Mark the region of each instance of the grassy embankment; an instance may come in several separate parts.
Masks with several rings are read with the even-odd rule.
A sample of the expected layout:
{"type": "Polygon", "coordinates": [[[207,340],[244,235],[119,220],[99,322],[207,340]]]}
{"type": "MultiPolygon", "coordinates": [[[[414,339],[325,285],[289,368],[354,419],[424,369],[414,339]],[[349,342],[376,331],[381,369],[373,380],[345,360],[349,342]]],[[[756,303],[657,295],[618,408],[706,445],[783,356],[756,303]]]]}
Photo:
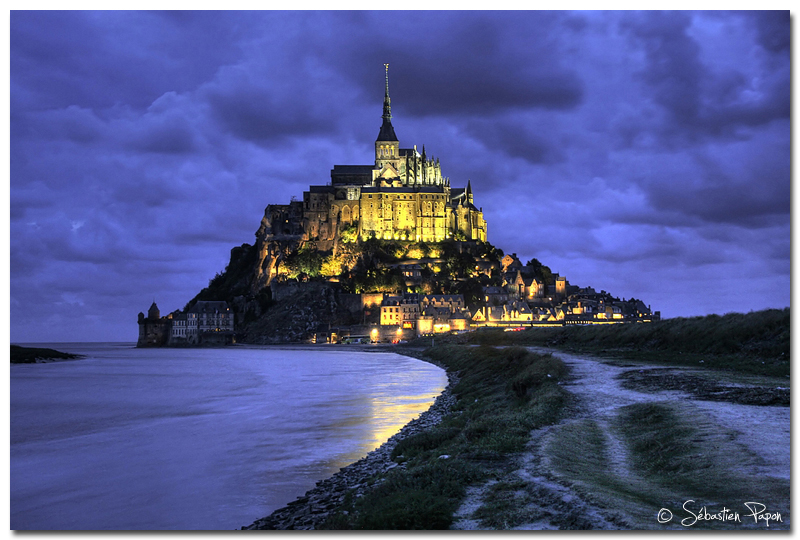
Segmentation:
{"type": "Polygon", "coordinates": [[[389,472],[378,487],[363,497],[354,500],[348,497],[342,507],[328,519],[322,528],[335,529],[445,529],[449,527],[468,486],[506,473],[512,456],[523,450],[532,429],[557,422],[561,417],[569,395],[556,383],[568,373],[565,364],[549,355],[539,355],[517,347],[498,349],[487,347],[466,348],[455,346],[443,346],[426,350],[425,355],[449,370],[459,373],[459,381],[453,389],[457,402],[452,413],[435,428],[399,442],[392,455],[394,460],[405,465],[389,472]]]}
{"type": "Polygon", "coordinates": [[[62,359],[74,359],[81,358],[81,355],[61,352],[53,349],[45,348],[36,348],[24,347],[12,344],[10,347],[10,363],[35,363],[39,360],[62,359]]]}
{"type": "MultiPolygon", "coordinates": [[[[789,518],[790,485],[788,480],[752,473],[759,460],[732,439],[731,434],[700,411],[685,408],[679,403],[642,403],[622,407],[611,425],[612,433],[625,445],[627,457],[621,467],[608,437],[595,420],[585,419],[562,425],[554,432],[545,449],[554,471],[576,490],[602,507],[613,510],[625,510],[632,528],[656,529],[680,527],[679,522],[691,516],[681,508],[685,501],[695,501],[688,506],[697,512],[705,505],[715,515],[723,506],[745,515],[747,501],[757,501],[766,505],[770,512],[781,512],[784,521],[789,518]],[[661,508],[668,508],[677,518],[666,524],[658,524],[655,517],[661,508]]],[[[756,524],[748,517],[740,522],[702,521],[683,525],[701,529],[740,529],[744,527],[765,528],[763,522],[756,524]]]]}
{"type": "Polygon", "coordinates": [[[702,317],[668,319],[651,323],[531,328],[521,332],[504,332],[500,330],[482,331],[444,338],[451,342],[492,345],[524,345],[553,347],[568,351],[598,354],[608,357],[669,364],[730,370],[759,375],[784,377],[789,375],[790,359],[790,308],[779,310],[767,310],[742,314],[711,315],[702,317]]]}

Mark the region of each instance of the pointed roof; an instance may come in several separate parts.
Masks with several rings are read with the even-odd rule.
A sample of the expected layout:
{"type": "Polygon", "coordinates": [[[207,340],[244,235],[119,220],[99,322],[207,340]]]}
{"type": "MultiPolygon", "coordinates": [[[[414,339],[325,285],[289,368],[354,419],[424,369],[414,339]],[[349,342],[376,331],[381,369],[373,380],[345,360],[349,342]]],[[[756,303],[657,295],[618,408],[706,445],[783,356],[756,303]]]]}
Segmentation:
{"type": "Polygon", "coordinates": [[[381,141],[394,142],[398,140],[391,122],[392,115],[391,114],[391,101],[389,95],[388,68],[389,64],[385,64],[386,75],[385,94],[383,109],[383,122],[378,136],[377,141],[381,141]]]}

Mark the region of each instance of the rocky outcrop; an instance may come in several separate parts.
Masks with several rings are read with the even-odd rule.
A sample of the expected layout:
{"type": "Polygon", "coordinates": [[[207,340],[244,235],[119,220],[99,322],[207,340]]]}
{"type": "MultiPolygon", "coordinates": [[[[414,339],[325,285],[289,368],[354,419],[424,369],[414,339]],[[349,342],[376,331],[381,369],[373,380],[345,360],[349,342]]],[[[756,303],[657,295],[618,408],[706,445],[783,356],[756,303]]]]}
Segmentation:
{"type": "Polygon", "coordinates": [[[245,342],[260,344],[302,342],[308,342],[314,334],[320,331],[327,331],[331,327],[352,325],[360,323],[362,315],[359,302],[352,302],[352,295],[343,293],[335,284],[309,282],[301,284],[294,288],[288,286],[283,288],[296,293],[282,295],[280,300],[256,320],[249,324],[243,330],[245,342]]]}
{"type": "Polygon", "coordinates": [[[248,526],[243,526],[241,530],[274,529],[312,530],[317,528],[344,502],[346,494],[350,492],[357,499],[382,482],[381,476],[393,469],[406,467],[404,463],[397,463],[390,458],[393,450],[402,439],[422,432],[440,423],[450,411],[456,400],[450,390],[457,383],[455,375],[448,374],[449,382],[447,387],[430,408],[416,419],[410,422],[378,448],[360,460],[343,468],[330,478],[318,482],[316,487],[282,508],[248,526]]]}
{"type": "Polygon", "coordinates": [[[262,288],[268,286],[277,273],[279,263],[291,252],[301,246],[308,236],[304,233],[303,214],[303,204],[299,201],[293,201],[288,205],[267,205],[259,229],[255,232],[256,238],[257,262],[253,284],[253,292],[256,292],[262,288]]]}

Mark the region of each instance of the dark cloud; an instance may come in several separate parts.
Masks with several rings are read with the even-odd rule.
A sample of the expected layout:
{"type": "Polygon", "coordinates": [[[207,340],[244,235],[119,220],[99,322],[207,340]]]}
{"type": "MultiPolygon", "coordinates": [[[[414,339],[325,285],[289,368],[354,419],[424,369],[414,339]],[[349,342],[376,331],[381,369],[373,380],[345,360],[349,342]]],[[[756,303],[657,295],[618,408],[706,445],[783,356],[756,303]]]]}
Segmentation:
{"type": "Polygon", "coordinates": [[[710,179],[706,177],[707,183],[694,189],[675,190],[674,186],[662,185],[655,188],[650,192],[650,201],[657,210],[677,211],[684,215],[696,216],[705,221],[716,223],[727,223],[752,227],[760,227],[775,224],[773,217],[778,216],[783,221],[790,212],[790,202],[786,195],[785,187],[781,185],[784,174],[777,176],[762,175],[763,184],[739,184],[726,175],[719,173],[710,179]]]}
{"type": "MultiPolygon", "coordinates": [[[[777,119],[789,119],[789,82],[788,64],[764,77],[759,73],[751,73],[749,77],[735,68],[721,69],[703,62],[701,55],[702,48],[691,32],[696,17],[687,12],[645,12],[627,16],[620,27],[631,36],[634,44],[641,46],[646,56],[646,65],[639,75],[652,92],[652,98],[667,114],[667,122],[655,126],[654,130],[667,142],[682,144],[691,143],[702,137],[750,137],[749,133],[741,130],[767,124],[777,119]]],[[[634,122],[628,121],[622,125],[623,136],[630,144],[638,133],[634,122]]],[[[649,123],[645,120],[637,126],[642,130],[649,123]]],[[[788,16],[785,21],[788,30],[788,16]]]]}
{"type": "Polygon", "coordinates": [[[295,136],[320,134],[332,131],[335,125],[335,118],[330,115],[325,103],[321,103],[308,94],[302,86],[289,89],[285,94],[272,92],[267,78],[262,87],[248,80],[240,80],[239,75],[248,76],[242,73],[237,73],[227,80],[228,86],[223,88],[218,86],[204,90],[208,101],[212,108],[216,121],[241,139],[265,142],[274,142],[295,136]]]}
{"type": "Polygon", "coordinates": [[[518,17],[495,13],[396,12],[392,16],[393,31],[388,37],[384,30],[381,14],[372,14],[365,19],[347,20],[353,30],[344,41],[324,54],[360,85],[365,95],[379,103],[381,86],[377,84],[373,66],[389,62],[392,93],[402,97],[402,109],[414,115],[458,115],[483,116],[510,109],[572,109],[582,101],[583,89],[580,77],[572,70],[560,64],[557,52],[560,45],[547,31],[559,32],[561,15],[541,12],[530,12],[518,17]]]}
{"type": "Polygon", "coordinates": [[[88,144],[96,141],[104,135],[105,123],[95,115],[91,109],[84,109],[73,105],[65,108],[46,111],[22,112],[12,114],[11,120],[12,128],[19,137],[29,137],[59,139],[64,139],[81,144],[88,144]]]}
{"type": "Polygon", "coordinates": [[[131,143],[134,149],[146,152],[173,154],[184,154],[196,150],[193,131],[187,123],[180,120],[173,119],[147,126],[135,135],[134,139],[131,143]]]}
{"type": "Polygon", "coordinates": [[[788,53],[791,41],[790,11],[786,10],[762,10],[748,13],[754,18],[757,30],[760,45],[769,51],[776,53],[788,53]]]}
{"type": "Polygon", "coordinates": [[[231,12],[192,12],[188,13],[129,11],[15,11],[11,13],[12,83],[16,91],[12,94],[12,108],[15,103],[29,103],[42,108],[59,108],[74,105],[82,107],[110,107],[120,102],[136,107],[146,107],[165,92],[190,90],[212,77],[219,65],[235,60],[242,53],[236,46],[237,38],[248,34],[258,19],[231,12]]]}
{"type": "Polygon", "coordinates": [[[698,57],[700,49],[697,43],[685,32],[691,23],[691,16],[682,12],[665,13],[644,12],[630,17],[625,26],[643,47],[647,58],[647,65],[642,74],[644,81],[654,89],[654,99],[671,113],[678,123],[685,124],[692,123],[698,115],[700,108],[700,84],[703,68],[698,57]]]}
{"type": "Polygon", "coordinates": [[[487,148],[504,153],[510,157],[519,157],[532,164],[547,163],[552,163],[562,159],[555,142],[546,137],[524,120],[509,120],[505,121],[498,119],[489,120],[478,119],[467,122],[466,130],[470,135],[483,143],[487,148]]]}

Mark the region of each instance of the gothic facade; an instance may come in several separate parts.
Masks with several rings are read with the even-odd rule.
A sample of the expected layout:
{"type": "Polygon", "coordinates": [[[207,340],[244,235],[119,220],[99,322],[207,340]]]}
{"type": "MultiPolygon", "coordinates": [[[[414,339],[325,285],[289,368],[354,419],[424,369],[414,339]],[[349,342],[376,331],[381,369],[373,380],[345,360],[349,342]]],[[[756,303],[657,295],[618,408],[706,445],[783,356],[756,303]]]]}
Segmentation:
{"type": "Polygon", "coordinates": [[[438,242],[450,239],[487,241],[487,225],[481,209],[475,206],[471,185],[458,189],[451,188],[449,178],[442,175],[439,159],[428,158],[424,145],[420,153],[415,145],[411,148],[401,148],[392,123],[387,66],[386,85],[381,127],[374,148],[375,156],[374,165],[335,165],[331,171],[331,182],[326,185],[312,185],[303,195],[303,200],[287,205],[271,205],[267,209],[264,224],[272,235],[298,235],[304,240],[316,240],[320,249],[329,249],[342,231],[346,230],[364,240],[371,238],[432,242],[438,242]]]}

